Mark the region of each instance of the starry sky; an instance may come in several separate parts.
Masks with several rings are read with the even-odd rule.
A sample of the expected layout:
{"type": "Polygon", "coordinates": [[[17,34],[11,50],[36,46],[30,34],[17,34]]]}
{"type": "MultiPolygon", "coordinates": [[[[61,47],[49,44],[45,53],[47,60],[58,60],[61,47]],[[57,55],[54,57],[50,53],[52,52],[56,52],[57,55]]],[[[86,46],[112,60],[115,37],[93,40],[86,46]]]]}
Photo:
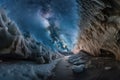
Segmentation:
{"type": "Polygon", "coordinates": [[[47,18],[52,18],[55,23],[55,25],[59,27],[62,37],[66,42],[70,49],[71,48],[72,48],[76,41],[77,34],[78,30],[78,26],[77,24],[78,20],[77,9],[77,4],[75,0],[0,0],[0,7],[4,8],[6,11],[8,15],[12,20],[16,22],[16,23],[19,27],[22,32],[26,31],[30,32],[35,39],[41,42],[49,47],[53,47],[53,45],[50,40],[50,35],[49,37],[47,30],[46,32],[46,27],[49,26],[49,22],[47,18]]]}

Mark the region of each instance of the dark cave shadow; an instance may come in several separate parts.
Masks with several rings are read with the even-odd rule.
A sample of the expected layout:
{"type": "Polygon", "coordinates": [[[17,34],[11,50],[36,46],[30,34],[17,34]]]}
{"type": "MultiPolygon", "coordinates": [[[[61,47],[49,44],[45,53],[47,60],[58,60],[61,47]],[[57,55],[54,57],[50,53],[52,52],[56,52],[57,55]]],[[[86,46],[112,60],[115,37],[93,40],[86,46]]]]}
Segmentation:
{"type": "Polygon", "coordinates": [[[115,57],[114,53],[113,53],[109,51],[104,49],[100,49],[101,55],[100,53],[99,57],[108,57],[115,58],[115,57]]]}
{"type": "Polygon", "coordinates": [[[30,58],[26,58],[17,54],[0,54],[0,60],[7,62],[18,61],[34,61],[34,59],[30,58]]]}

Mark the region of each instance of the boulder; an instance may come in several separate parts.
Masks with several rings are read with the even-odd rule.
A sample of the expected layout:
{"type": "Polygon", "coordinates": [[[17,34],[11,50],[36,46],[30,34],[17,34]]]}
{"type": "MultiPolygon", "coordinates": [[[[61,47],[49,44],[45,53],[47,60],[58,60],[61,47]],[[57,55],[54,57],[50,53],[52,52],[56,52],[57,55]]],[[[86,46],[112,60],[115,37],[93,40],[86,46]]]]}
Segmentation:
{"type": "Polygon", "coordinates": [[[85,66],[86,65],[82,64],[77,66],[75,65],[73,65],[72,68],[73,73],[76,73],[74,74],[78,73],[77,74],[83,72],[85,70],[85,66]]]}

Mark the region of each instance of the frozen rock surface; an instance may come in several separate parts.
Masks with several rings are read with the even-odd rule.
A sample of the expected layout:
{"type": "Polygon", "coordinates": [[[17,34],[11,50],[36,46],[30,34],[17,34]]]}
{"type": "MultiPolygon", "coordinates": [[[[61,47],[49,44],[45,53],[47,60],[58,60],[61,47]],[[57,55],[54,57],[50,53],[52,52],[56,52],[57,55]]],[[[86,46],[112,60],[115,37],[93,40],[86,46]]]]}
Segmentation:
{"type": "Polygon", "coordinates": [[[82,64],[77,66],[75,65],[72,66],[72,71],[75,73],[80,73],[84,71],[85,70],[85,66],[86,65],[82,64]]]}
{"type": "Polygon", "coordinates": [[[26,33],[23,35],[16,24],[8,18],[4,10],[2,9],[0,9],[0,73],[0,80],[46,80],[52,75],[52,71],[55,67],[59,60],[60,59],[55,59],[61,56],[60,55],[56,53],[51,51],[51,50],[41,43],[36,41],[36,40],[32,38],[32,36],[28,33],[26,33]],[[44,63],[48,63],[49,64],[44,64],[44,63]],[[36,64],[39,63],[41,64],[36,64]]]}
{"type": "Polygon", "coordinates": [[[59,55],[54,53],[55,52],[53,52],[48,48],[44,45],[42,43],[38,42],[34,39],[32,37],[29,33],[29,31],[27,34],[27,32],[23,35],[16,24],[8,18],[4,10],[2,9],[0,9],[0,58],[4,59],[9,58],[13,58],[11,59],[15,58],[24,59],[29,59],[34,60],[40,63],[48,63],[52,61],[52,60],[57,58],[58,56],[59,58],[59,55]]]}
{"type": "Polygon", "coordinates": [[[75,65],[78,65],[86,63],[91,56],[86,53],[82,51],[81,50],[78,54],[72,55],[68,58],[68,62],[75,65]]]}
{"type": "Polygon", "coordinates": [[[59,60],[60,59],[53,61],[49,64],[40,64],[42,65],[36,64],[33,62],[20,61],[14,62],[4,62],[0,63],[0,73],[1,71],[0,76],[0,80],[45,80],[51,76],[52,75],[52,71],[55,67],[59,60]]]}

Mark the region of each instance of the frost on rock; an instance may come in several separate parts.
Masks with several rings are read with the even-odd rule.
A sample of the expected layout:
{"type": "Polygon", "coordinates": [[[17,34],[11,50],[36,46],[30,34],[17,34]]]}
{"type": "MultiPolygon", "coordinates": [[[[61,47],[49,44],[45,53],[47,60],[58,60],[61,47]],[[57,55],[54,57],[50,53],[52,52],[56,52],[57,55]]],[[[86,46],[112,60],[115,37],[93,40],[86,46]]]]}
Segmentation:
{"type": "Polygon", "coordinates": [[[85,67],[85,66],[86,65],[82,64],[77,66],[76,65],[72,66],[72,71],[75,73],[80,73],[84,71],[85,67]]]}
{"type": "Polygon", "coordinates": [[[81,51],[77,54],[72,55],[68,58],[68,62],[72,64],[77,65],[83,64],[87,62],[91,56],[86,53],[86,52],[81,51]]]}
{"type": "Polygon", "coordinates": [[[0,9],[0,56],[9,57],[14,55],[15,57],[18,56],[21,58],[26,59],[32,59],[38,61],[40,63],[47,63],[54,59],[55,59],[57,54],[53,54],[55,53],[53,52],[41,43],[36,41],[34,41],[36,40],[32,38],[30,34],[27,33],[23,36],[17,25],[16,26],[15,22],[11,21],[7,16],[4,10],[2,9],[0,9]]]}
{"type": "Polygon", "coordinates": [[[46,80],[53,74],[52,71],[55,67],[59,60],[60,59],[57,59],[48,64],[44,64],[38,65],[40,64],[36,64],[33,62],[28,62],[20,61],[19,63],[17,62],[18,63],[14,62],[16,63],[10,62],[5,62],[4,64],[4,62],[0,64],[0,73],[1,71],[0,76],[0,80],[46,80]]]}

